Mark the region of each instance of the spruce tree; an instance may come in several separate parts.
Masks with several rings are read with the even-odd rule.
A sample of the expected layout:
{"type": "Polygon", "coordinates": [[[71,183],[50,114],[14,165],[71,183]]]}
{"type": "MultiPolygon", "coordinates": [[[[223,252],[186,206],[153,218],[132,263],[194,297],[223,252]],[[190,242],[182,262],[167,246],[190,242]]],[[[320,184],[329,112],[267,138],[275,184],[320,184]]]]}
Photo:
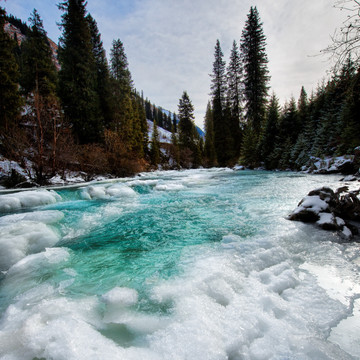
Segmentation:
{"type": "Polygon", "coordinates": [[[59,74],[59,92],[66,118],[72,124],[75,137],[80,143],[87,143],[99,141],[102,134],[103,124],[103,119],[100,107],[99,97],[97,91],[97,76],[96,65],[91,38],[91,34],[88,20],[86,18],[86,0],[68,0],[60,3],[59,7],[63,12],[61,25],[63,32],[60,42],[59,52],[59,59],[61,67],[59,74]]]}
{"type": "Polygon", "coordinates": [[[217,40],[215,48],[213,68],[211,89],[212,99],[213,117],[214,139],[214,144],[217,158],[219,165],[224,166],[226,165],[233,155],[231,145],[232,140],[229,123],[229,118],[226,111],[226,74],[225,63],[219,40],[217,40]]]}
{"type": "Polygon", "coordinates": [[[127,58],[125,51],[124,46],[120,39],[118,39],[113,41],[111,51],[111,61],[110,59],[111,67],[111,73],[112,77],[116,80],[116,96],[120,98],[131,92],[133,88],[133,84],[127,58]]]}
{"type": "Polygon", "coordinates": [[[240,48],[243,57],[244,77],[244,92],[246,107],[246,119],[253,128],[255,135],[259,135],[261,127],[265,114],[266,104],[268,93],[268,83],[269,79],[267,66],[268,60],[265,50],[266,44],[266,38],[264,34],[258,11],[256,7],[251,7],[245,26],[242,33],[241,44],[240,48]]]}
{"type": "Polygon", "coordinates": [[[20,117],[22,102],[18,87],[18,82],[20,76],[18,66],[13,51],[16,45],[16,44],[4,30],[6,11],[0,7],[0,83],[0,125],[1,133],[8,131],[11,126],[15,125],[20,117]]]}
{"type": "Polygon", "coordinates": [[[267,109],[266,116],[265,125],[262,130],[259,143],[260,153],[261,159],[264,163],[267,169],[272,169],[271,159],[271,155],[274,150],[275,143],[275,139],[278,131],[278,124],[280,116],[280,108],[278,99],[274,93],[271,98],[267,109]]]}
{"type": "Polygon", "coordinates": [[[155,120],[153,123],[153,129],[151,141],[150,146],[150,159],[151,163],[153,166],[157,167],[160,162],[160,146],[158,128],[155,120]]]}
{"type": "Polygon", "coordinates": [[[133,86],[124,47],[122,42],[118,39],[113,41],[110,60],[111,66],[112,85],[113,95],[115,100],[114,113],[114,120],[112,126],[114,130],[118,132],[129,151],[132,151],[136,145],[138,134],[134,134],[134,130],[139,130],[139,126],[135,123],[137,120],[133,102],[133,86]]]}
{"type": "Polygon", "coordinates": [[[31,27],[27,37],[22,46],[23,61],[22,84],[22,90],[27,99],[28,110],[27,115],[28,120],[34,123],[36,131],[36,135],[32,139],[36,141],[34,146],[37,150],[36,160],[34,158],[37,182],[41,184],[45,182],[44,173],[44,166],[48,164],[51,157],[52,159],[52,172],[55,173],[57,150],[57,139],[59,135],[59,131],[58,127],[61,116],[60,104],[56,93],[57,81],[57,72],[52,57],[52,53],[46,33],[43,27],[43,23],[35,8],[30,19],[31,27]],[[52,149],[51,154],[46,154],[51,147],[52,149]],[[43,163],[46,158],[48,160],[46,164],[43,163]]]}
{"type": "Polygon", "coordinates": [[[233,140],[235,154],[238,156],[240,151],[241,141],[241,129],[240,125],[242,114],[243,90],[243,84],[242,80],[243,76],[243,72],[240,54],[238,48],[236,41],[234,41],[233,46],[231,52],[229,64],[227,70],[227,101],[230,112],[230,129],[233,140]]]}
{"type": "Polygon", "coordinates": [[[304,88],[302,86],[299,98],[297,108],[298,106],[297,118],[298,134],[299,134],[296,142],[291,152],[291,157],[290,162],[297,168],[301,168],[309,159],[309,148],[308,144],[311,140],[311,132],[310,127],[311,123],[308,110],[309,108],[307,94],[304,88]]]}
{"type": "Polygon", "coordinates": [[[103,45],[97,24],[95,19],[88,13],[87,18],[89,25],[91,36],[92,51],[94,56],[96,69],[96,91],[99,98],[100,107],[101,111],[104,121],[104,126],[108,128],[113,120],[113,99],[111,95],[110,86],[110,76],[108,63],[103,45]]]}
{"type": "Polygon", "coordinates": [[[210,102],[208,102],[207,108],[204,121],[205,137],[205,147],[204,151],[206,160],[206,165],[211,167],[216,165],[216,158],[214,142],[213,116],[213,114],[210,102]]]}
{"type": "Polygon", "coordinates": [[[179,169],[180,167],[180,151],[178,137],[174,129],[174,125],[172,128],[171,141],[171,146],[172,144],[171,150],[171,154],[173,161],[173,165],[175,169],[179,169]]]}
{"type": "Polygon", "coordinates": [[[173,133],[177,133],[177,118],[176,113],[173,113],[172,126],[172,131],[173,133]]]}
{"type": "Polygon", "coordinates": [[[27,95],[32,94],[36,91],[42,96],[46,96],[51,93],[54,94],[57,86],[57,72],[52,59],[52,53],[46,33],[43,27],[43,23],[36,9],[34,9],[32,16],[29,20],[31,24],[31,29],[22,45],[22,56],[23,68],[21,80],[21,85],[23,92],[27,95]]]}
{"type": "Polygon", "coordinates": [[[195,133],[194,114],[194,108],[190,99],[186,91],[184,91],[180,100],[179,101],[178,109],[179,123],[179,136],[180,146],[183,148],[187,148],[194,152],[195,133]]]}

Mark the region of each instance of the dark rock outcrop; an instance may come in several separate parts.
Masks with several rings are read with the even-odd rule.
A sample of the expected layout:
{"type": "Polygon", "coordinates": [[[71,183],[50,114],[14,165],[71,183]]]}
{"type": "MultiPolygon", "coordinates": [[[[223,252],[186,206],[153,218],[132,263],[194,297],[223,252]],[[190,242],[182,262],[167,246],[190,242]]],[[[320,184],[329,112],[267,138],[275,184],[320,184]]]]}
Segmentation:
{"type": "Polygon", "coordinates": [[[345,186],[338,189],[334,192],[331,188],[325,187],[311,191],[306,197],[302,199],[298,206],[288,217],[289,220],[316,223],[316,225],[325,230],[334,231],[338,231],[341,236],[347,239],[351,239],[353,236],[358,234],[358,227],[349,221],[360,222],[360,201],[358,197],[360,190],[354,191],[349,191],[347,186],[345,186]]]}

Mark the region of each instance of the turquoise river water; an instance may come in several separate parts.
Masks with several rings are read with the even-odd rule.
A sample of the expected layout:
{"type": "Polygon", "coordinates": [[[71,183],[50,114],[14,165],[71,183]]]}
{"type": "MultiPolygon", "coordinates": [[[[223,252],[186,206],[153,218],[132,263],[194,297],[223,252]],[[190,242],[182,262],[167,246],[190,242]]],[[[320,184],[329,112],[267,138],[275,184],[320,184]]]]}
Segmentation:
{"type": "Polygon", "coordinates": [[[329,176],[222,169],[152,172],[132,178],[93,183],[60,189],[27,191],[0,195],[0,360],[61,360],[98,359],[175,360],[360,359],[360,243],[345,243],[335,233],[322,231],[311,225],[286,220],[286,216],[310,190],[326,185],[335,189],[341,185],[338,176],[329,176]]]}

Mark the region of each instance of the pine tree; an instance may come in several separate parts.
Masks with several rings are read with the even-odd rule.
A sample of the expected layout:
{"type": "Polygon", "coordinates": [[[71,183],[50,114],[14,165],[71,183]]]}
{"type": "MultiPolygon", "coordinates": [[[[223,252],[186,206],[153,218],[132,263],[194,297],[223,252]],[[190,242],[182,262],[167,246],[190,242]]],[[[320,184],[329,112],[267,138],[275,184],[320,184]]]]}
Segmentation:
{"type": "Polygon", "coordinates": [[[101,112],[104,119],[104,126],[108,128],[113,120],[113,100],[110,89],[110,73],[105,51],[103,45],[97,24],[95,19],[88,13],[87,18],[89,25],[91,36],[92,51],[95,59],[96,71],[96,91],[98,95],[100,104],[101,112]]]}
{"type": "Polygon", "coordinates": [[[103,124],[99,98],[97,91],[97,78],[96,63],[93,51],[89,23],[86,17],[86,4],[85,0],[68,0],[60,3],[59,7],[63,12],[61,25],[63,30],[58,53],[61,67],[59,75],[59,92],[66,118],[73,126],[73,131],[76,139],[81,143],[87,143],[99,141],[102,134],[103,124]]]}
{"type": "Polygon", "coordinates": [[[232,149],[230,145],[232,141],[231,133],[230,132],[229,119],[226,113],[226,74],[225,63],[219,40],[217,40],[215,50],[213,67],[211,92],[212,96],[213,119],[214,137],[214,143],[217,159],[220,166],[225,166],[233,155],[232,149]]]}
{"type": "Polygon", "coordinates": [[[257,8],[251,7],[242,35],[240,48],[243,56],[244,78],[244,91],[246,106],[246,119],[253,128],[255,135],[259,134],[265,114],[267,95],[268,97],[268,83],[269,79],[267,66],[268,60],[265,50],[266,44],[266,38],[263,31],[262,26],[257,8]]]}
{"type": "Polygon", "coordinates": [[[230,129],[233,140],[235,155],[239,156],[241,144],[241,130],[240,125],[242,114],[243,88],[243,84],[242,80],[243,76],[243,72],[240,54],[237,45],[236,41],[234,41],[233,46],[231,52],[229,64],[227,70],[227,101],[230,112],[230,129]]]}
{"type": "Polygon", "coordinates": [[[22,100],[18,88],[18,81],[20,76],[18,67],[13,52],[16,44],[4,30],[6,11],[0,7],[0,87],[0,126],[1,132],[7,132],[11,126],[15,125],[20,117],[20,113],[22,104],[22,100]]]}

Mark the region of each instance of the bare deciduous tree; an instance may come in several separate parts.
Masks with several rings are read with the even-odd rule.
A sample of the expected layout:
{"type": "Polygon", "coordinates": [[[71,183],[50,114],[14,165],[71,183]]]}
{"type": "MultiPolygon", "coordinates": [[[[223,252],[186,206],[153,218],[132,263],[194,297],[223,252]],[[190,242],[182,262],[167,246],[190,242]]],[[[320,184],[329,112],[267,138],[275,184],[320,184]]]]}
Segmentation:
{"type": "Polygon", "coordinates": [[[335,60],[334,69],[336,71],[340,69],[347,59],[351,58],[356,64],[360,64],[360,0],[336,0],[334,6],[342,11],[346,11],[349,13],[346,19],[342,24],[339,29],[337,29],[332,37],[332,44],[322,51],[323,53],[328,54],[335,60]]]}

